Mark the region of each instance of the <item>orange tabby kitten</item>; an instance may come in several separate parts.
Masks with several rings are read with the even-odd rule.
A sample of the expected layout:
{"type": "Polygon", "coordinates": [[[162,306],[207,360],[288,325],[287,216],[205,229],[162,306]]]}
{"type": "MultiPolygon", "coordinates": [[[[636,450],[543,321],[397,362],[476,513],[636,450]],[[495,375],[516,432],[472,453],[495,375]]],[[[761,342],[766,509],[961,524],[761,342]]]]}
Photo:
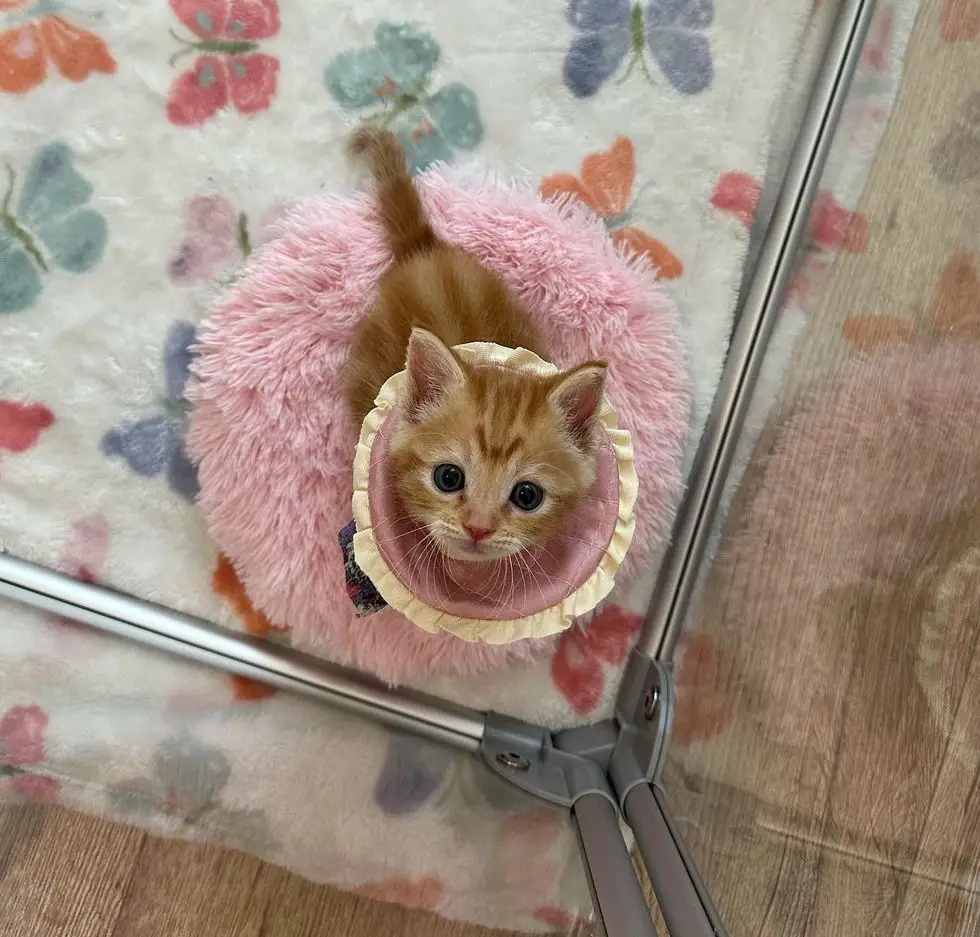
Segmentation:
{"type": "Polygon", "coordinates": [[[465,252],[441,240],[427,221],[399,143],[392,133],[366,129],[355,135],[350,150],[370,165],[394,262],[381,279],[378,297],[355,338],[347,368],[348,405],[359,423],[370,410],[381,385],[393,374],[407,369],[407,398],[403,407],[403,419],[391,446],[395,488],[408,514],[425,528],[444,554],[457,560],[488,560],[509,556],[549,539],[594,482],[596,454],[600,438],[598,420],[607,365],[593,361],[548,378],[501,368],[464,362],[451,346],[476,341],[529,349],[547,360],[549,351],[529,315],[503,281],[465,252]]]}

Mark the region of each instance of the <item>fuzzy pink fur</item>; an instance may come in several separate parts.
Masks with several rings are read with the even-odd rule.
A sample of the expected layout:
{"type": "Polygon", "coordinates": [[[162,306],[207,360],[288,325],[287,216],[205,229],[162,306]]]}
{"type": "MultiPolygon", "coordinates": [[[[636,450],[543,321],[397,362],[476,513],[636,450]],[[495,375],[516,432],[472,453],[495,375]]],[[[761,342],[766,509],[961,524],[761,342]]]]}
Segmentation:
{"type": "MultiPolygon", "coordinates": [[[[190,394],[194,406],[188,449],[199,465],[200,507],[217,542],[234,562],[252,601],[275,622],[290,626],[296,643],[396,682],[443,671],[474,672],[529,659],[549,649],[554,641],[520,642],[500,647],[466,642],[448,634],[428,635],[390,609],[358,620],[347,596],[337,534],[352,516],[352,458],[358,431],[347,416],[342,371],[357,321],[375,297],[378,280],[390,261],[372,194],[362,193],[348,197],[318,196],[301,205],[279,222],[272,238],[249,259],[235,283],[218,299],[202,331],[190,394]]],[[[648,269],[623,257],[610,242],[601,223],[580,205],[544,203],[533,192],[513,190],[488,181],[463,186],[442,166],[418,177],[422,197],[436,230],[505,278],[527,305],[549,339],[560,367],[600,357],[610,364],[609,398],[633,437],[640,486],[635,539],[625,569],[637,569],[666,537],[680,481],[680,466],[689,413],[689,380],[674,309],[648,269]]]]}

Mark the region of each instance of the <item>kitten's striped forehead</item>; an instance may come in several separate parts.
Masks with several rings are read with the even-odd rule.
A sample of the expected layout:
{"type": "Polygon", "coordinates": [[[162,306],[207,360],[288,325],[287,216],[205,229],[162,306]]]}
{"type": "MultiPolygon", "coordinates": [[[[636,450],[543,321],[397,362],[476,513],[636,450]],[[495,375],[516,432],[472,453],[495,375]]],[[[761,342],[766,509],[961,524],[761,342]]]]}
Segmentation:
{"type": "Polygon", "coordinates": [[[498,368],[475,369],[470,375],[470,388],[475,411],[473,431],[477,448],[481,457],[489,461],[505,463],[522,450],[532,439],[535,427],[550,412],[545,384],[527,375],[515,375],[498,368]]]}
{"type": "Polygon", "coordinates": [[[509,441],[502,441],[492,434],[491,428],[483,423],[478,423],[475,429],[475,435],[479,454],[485,461],[506,462],[520,450],[525,444],[525,438],[522,433],[514,432],[509,441]]]}

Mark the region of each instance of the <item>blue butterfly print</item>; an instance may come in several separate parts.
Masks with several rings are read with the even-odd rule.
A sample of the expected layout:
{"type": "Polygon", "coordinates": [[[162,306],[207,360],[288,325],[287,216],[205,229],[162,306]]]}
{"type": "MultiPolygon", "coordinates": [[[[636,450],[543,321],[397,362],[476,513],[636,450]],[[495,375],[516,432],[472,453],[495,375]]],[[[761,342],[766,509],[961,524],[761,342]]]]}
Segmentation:
{"type": "Polygon", "coordinates": [[[384,764],[375,784],[374,799],[383,812],[390,816],[398,816],[414,812],[429,802],[444,785],[453,768],[453,753],[445,747],[410,736],[393,733],[388,745],[384,764]]]}
{"type": "Polygon", "coordinates": [[[108,236],[105,218],[93,209],[84,207],[92,195],[92,186],[73,168],[74,154],[66,144],[55,142],[42,147],[34,156],[28,168],[14,207],[17,176],[13,167],[7,163],[8,184],[0,208],[0,314],[19,312],[31,306],[43,292],[43,277],[56,267],[71,273],[83,273],[94,267],[104,254],[108,236]]]}
{"type": "Polygon", "coordinates": [[[574,96],[584,98],[594,95],[628,58],[627,66],[619,81],[625,81],[637,67],[649,82],[655,83],[646,63],[647,50],[675,91],[691,96],[706,90],[714,79],[714,68],[708,39],[705,33],[714,19],[714,0],[650,0],[643,6],[635,5],[629,0],[570,0],[566,13],[567,21],[579,31],[566,56],[564,67],[564,81],[574,96]]]}
{"type": "Polygon", "coordinates": [[[101,439],[101,450],[106,456],[122,458],[137,475],[150,478],[164,474],[171,489],[189,501],[194,501],[199,491],[196,469],[186,454],[184,443],[186,401],[184,395],[192,361],[196,330],[190,322],[176,321],[170,326],[163,349],[165,394],[162,406],[164,412],[123,424],[108,431],[101,439]]]}
{"type": "Polygon", "coordinates": [[[324,79],[329,92],[342,107],[351,110],[369,110],[365,119],[396,133],[405,149],[413,171],[418,173],[437,161],[451,162],[454,150],[473,150],[482,140],[484,132],[476,96],[472,90],[460,83],[451,83],[430,95],[432,73],[441,55],[441,49],[430,33],[419,30],[410,24],[383,22],[376,27],[373,46],[343,52],[331,61],[325,69],[324,79]]]}
{"type": "Polygon", "coordinates": [[[393,732],[387,748],[384,764],[375,784],[374,801],[387,816],[399,816],[412,813],[428,805],[446,807],[451,798],[465,805],[486,804],[504,812],[526,809],[531,801],[528,796],[499,777],[476,759],[458,755],[444,746],[393,732]]]}

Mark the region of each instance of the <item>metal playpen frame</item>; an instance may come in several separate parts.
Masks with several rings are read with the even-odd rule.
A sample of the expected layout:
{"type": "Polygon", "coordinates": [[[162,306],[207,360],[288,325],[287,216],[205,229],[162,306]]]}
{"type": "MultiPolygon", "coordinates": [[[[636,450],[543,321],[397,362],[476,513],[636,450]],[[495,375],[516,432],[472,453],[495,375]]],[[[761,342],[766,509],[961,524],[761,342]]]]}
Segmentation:
{"type": "Polygon", "coordinates": [[[532,795],[567,811],[577,836],[600,932],[607,937],[656,937],[655,927],[620,826],[620,818],[630,827],[671,937],[723,937],[727,933],[667,808],[658,772],[669,735],[672,706],[670,659],[690,605],[755,382],[807,222],[808,214],[874,9],[874,0],[842,0],[753,272],[741,303],[721,381],[708,417],[640,637],[626,669],[612,718],[586,727],[554,732],[493,713],[470,710],[415,692],[390,689],[367,676],[285,648],[258,641],[154,604],[74,579],[7,554],[0,555],[0,596],[223,670],[243,675],[469,752],[502,777],[532,795]]]}

